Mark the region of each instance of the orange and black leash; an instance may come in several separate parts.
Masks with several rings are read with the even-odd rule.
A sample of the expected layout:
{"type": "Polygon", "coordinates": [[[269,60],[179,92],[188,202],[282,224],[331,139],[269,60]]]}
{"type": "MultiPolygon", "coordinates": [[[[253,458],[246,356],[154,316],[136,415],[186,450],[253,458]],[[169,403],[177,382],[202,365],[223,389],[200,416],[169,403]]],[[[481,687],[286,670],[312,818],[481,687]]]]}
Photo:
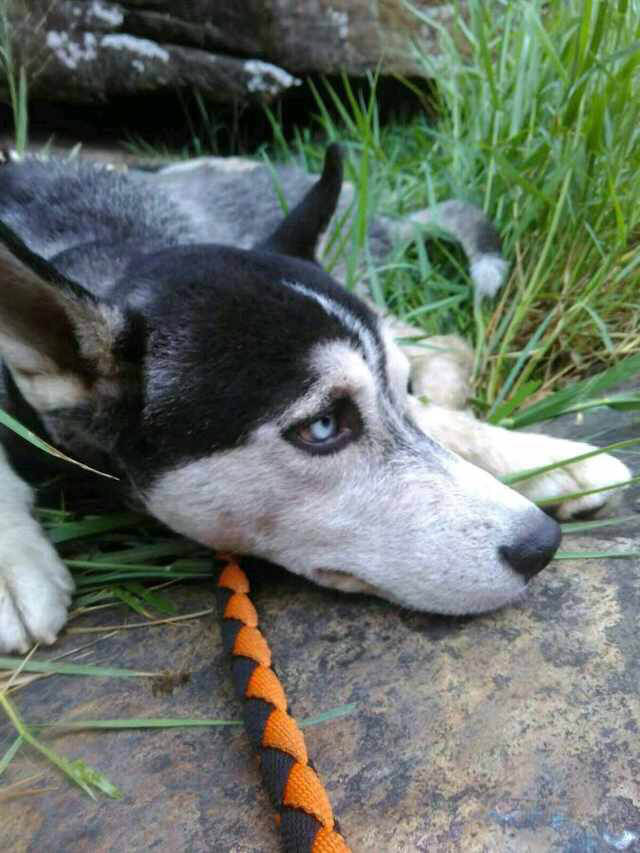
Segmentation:
{"type": "Polygon", "coordinates": [[[250,740],[258,753],[263,781],[273,803],[285,853],[349,853],[350,849],[340,832],[327,794],[308,757],[303,734],[288,712],[288,704],[282,685],[271,666],[271,651],[258,626],[257,613],[248,595],[250,589],[247,576],[234,558],[225,556],[226,563],[219,576],[217,590],[224,649],[231,656],[233,680],[237,696],[242,699],[245,727],[250,740]]]}

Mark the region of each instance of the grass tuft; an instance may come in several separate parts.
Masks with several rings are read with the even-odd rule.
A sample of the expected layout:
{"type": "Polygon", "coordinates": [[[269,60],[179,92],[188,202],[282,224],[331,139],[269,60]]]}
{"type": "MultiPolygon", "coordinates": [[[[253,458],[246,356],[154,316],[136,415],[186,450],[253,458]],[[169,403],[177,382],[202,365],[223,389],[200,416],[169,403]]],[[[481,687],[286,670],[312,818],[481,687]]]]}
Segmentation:
{"type": "MultiPolygon", "coordinates": [[[[458,14],[452,30],[447,30],[425,9],[414,9],[416,18],[439,31],[442,56],[433,58],[416,51],[427,72],[436,82],[435,121],[425,113],[402,125],[381,126],[375,102],[375,78],[371,77],[371,97],[356,96],[346,78],[340,91],[328,84],[315,92],[323,140],[304,130],[296,134],[293,157],[309,169],[319,170],[325,139],[343,141],[348,152],[347,175],[366,190],[359,206],[398,216],[452,196],[480,204],[501,229],[506,257],[514,262],[509,282],[497,302],[474,312],[467,274],[458,256],[441,242],[424,247],[421,240],[407,253],[374,272],[386,307],[432,334],[454,331],[474,338],[477,350],[475,396],[493,414],[506,402],[516,411],[563,385],[614,365],[640,350],[640,198],[637,181],[640,165],[640,5],[636,2],[562,2],[502,0],[497,11],[478,0],[470,0],[468,18],[458,14]]],[[[353,218],[351,271],[367,265],[360,212],[353,218]]],[[[273,147],[276,158],[292,157],[291,147],[279,136],[273,147]]]]}
{"type": "Polygon", "coordinates": [[[0,8],[0,83],[4,77],[4,84],[7,90],[13,118],[15,150],[19,153],[24,152],[28,138],[28,93],[27,74],[25,66],[15,57],[12,45],[11,30],[6,3],[1,3],[0,8]]]}

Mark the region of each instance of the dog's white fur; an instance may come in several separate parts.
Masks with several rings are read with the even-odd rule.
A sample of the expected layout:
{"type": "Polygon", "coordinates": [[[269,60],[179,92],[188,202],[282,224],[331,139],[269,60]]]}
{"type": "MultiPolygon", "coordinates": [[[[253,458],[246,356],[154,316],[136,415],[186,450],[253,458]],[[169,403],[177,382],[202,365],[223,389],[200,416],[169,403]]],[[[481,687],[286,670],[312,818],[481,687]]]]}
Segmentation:
{"type": "MultiPolygon", "coordinates": [[[[533,433],[512,431],[480,422],[467,412],[455,411],[436,406],[418,406],[414,407],[414,417],[424,431],[469,461],[498,477],[529,469],[557,463],[595,450],[595,446],[533,433]]],[[[600,455],[515,483],[512,487],[532,501],[553,500],[557,517],[564,520],[583,513],[592,512],[603,506],[612,495],[612,491],[603,488],[626,482],[631,475],[626,465],[608,453],[600,455]],[[604,489],[598,493],[564,500],[563,496],[594,489],[604,489]]]]}
{"type": "Polygon", "coordinates": [[[160,478],[145,501],[153,514],[173,528],[209,546],[258,553],[289,566],[318,583],[353,591],[370,590],[406,605],[441,612],[474,612],[495,608],[516,597],[524,588],[524,580],[495,557],[499,544],[512,540],[531,508],[528,502],[481,470],[444,451],[435,462],[421,463],[415,453],[395,454],[387,461],[383,455],[389,417],[396,432],[405,434],[408,449],[416,440],[394,407],[386,405],[375,377],[362,356],[346,343],[327,343],[316,346],[312,360],[313,372],[320,377],[308,393],[277,419],[258,428],[246,446],[180,467],[160,478]],[[336,455],[308,457],[282,439],[282,429],[315,413],[335,388],[347,392],[357,405],[366,426],[366,439],[353,443],[336,455]],[[455,551],[447,538],[433,534],[450,528],[455,551]],[[471,518],[483,517],[483,526],[473,525],[471,518]],[[434,488],[439,481],[447,481],[448,487],[434,488]],[[219,483],[234,484],[221,492],[219,483]]]}
{"type": "Polygon", "coordinates": [[[70,574],[33,515],[33,490],[14,473],[7,460],[4,450],[0,448],[0,649],[25,652],[34,640],[48,644],[53,643],[66,620],[74,584],[70,574]]]}
{"type": "MultiPolygon", "coordinates": [[[[473,363],[473,353],[467,342],[456,336],[442,336],[428,339],[429,350],[415,346],[402,347],[410,362],[410,373],[416,398],[428,397],[429,405],[423,405],[414,398],[411,402],[414,419],[426,433],[460,456],[497,477],[505,477],[517,472],[558,463],[596,450],[593,445],[534,433],[508,430],[479,421],[465,407],[471,394],[470,382],[473,363]]],[[[601,509],[618,491],[604,487],[624,483],[632,476],[629,467],[610,454],[603,453],[516,483],[512,487],[533,502],[553,500],[556,516],[562,520],[601,509]],[[593,494],[567,499],[562,497],[589,490],[600,490],[593,494]]],[[[420,331],[392,319],[388,325],[395,336],[416,336],[420,331]]]]}
{"type": "Polygon", "coordinates": [[[486,297],[490,298],[496,295],[507,275],[508,271],[508,265],[504,259],[494,256],[492,257],[484,257],[471,263],[470,268],[470,275],[476,287],[476,293],[481,297],[486,297]]]}
{"type": "MultiPolygon", "coordinates": [[[[414,419],[426,433],[462,457],[497,477],[504,477],[516,472],[550,465],[594,451],[595,447],[589,444],[551,437],[541,434],[508,430],[479,421],[465,407],[471,394],[470,382],[473,365],[473,352],[466,342],[454,335],[428,339],[428,350],[411,344],[404,348],[411,366],[410,371],[415,398],[427,397],[431,405],[421,405],[416,401],[412,402],[414,419]]],[[[599,509],[612,497],[612,491],[603,487],[626,482],[632,476],[627,466],[611,454],[601,454],[516,483],[512,487],[534,502],[558,499],[554,507],[557,518],[563,520],[599,509]],[[603,489],[594,494],[563,500],[563,496],[596,489],[603,489]]],[[[395,337],[418,335],[420,331],[391,319],[388,326],[395,337]]]]}

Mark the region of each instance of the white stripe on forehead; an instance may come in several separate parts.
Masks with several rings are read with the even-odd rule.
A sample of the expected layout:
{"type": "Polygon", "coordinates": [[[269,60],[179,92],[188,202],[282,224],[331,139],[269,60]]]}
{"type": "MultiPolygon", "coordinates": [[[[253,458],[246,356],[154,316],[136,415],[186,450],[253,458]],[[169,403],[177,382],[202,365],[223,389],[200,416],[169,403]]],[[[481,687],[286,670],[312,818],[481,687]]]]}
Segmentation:
{"type": "Polygon", "coordinates": [[[326,313],[335,318],[352,334],[356,336],[360,342],[367,362],[372,370],[379,375],[382,373],[381,368],[382,352],[374,336],[361,320],[348,310],[346,306],[335,301],[325,294],[320,293],[298,282],[293,282],[284,280],[283,284],[308,298],[313,300],[323,308],[326,313]]]}

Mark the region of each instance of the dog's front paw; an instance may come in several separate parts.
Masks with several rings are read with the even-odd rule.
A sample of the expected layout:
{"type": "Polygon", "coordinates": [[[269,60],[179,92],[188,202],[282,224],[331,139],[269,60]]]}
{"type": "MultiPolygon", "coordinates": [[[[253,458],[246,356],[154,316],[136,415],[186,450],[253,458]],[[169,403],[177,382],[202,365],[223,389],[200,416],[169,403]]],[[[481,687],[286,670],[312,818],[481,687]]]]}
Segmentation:
{"type": "MultiPolygon", "coordinates": [[[[592,513],[601,508],[617,494],[617,489],[606,489],[607,486],[623,483],[632,477],[628,467],[621,461],[609,454],[600,454],[592,457],[515,484],[514,487],[532,501],[549,501],[557,498],[557,503],[551,504],[555,515],[561,520],[592,513]],[[564,497],[579,492],[600,491],[574,498],[564,497]]],[[[531,450],[529,467],[540,467],[590,452],[596,449],[591,445],[531,434],[531,450]]]]}
{"type": "Polygon", "coordinates": [[[30,518],[28,523],[0,531],[0,650],[25,652],[34,641],[52,644],[66,620],[74,584],[70,574],[53,547],[35,523],[30,518]]]}

